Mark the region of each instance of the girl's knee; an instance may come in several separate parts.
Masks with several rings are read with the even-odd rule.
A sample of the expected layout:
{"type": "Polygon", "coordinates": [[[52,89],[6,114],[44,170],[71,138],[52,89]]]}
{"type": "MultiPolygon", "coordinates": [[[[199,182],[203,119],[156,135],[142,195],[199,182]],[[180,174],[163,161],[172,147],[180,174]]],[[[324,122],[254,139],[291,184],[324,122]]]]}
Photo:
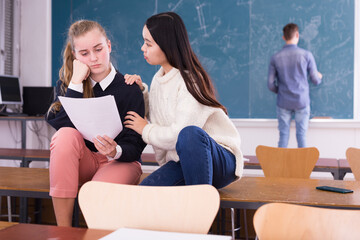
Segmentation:
{"type": "Polygon", "coordinates": [[[196,132],[200,132],[204,131],[200,128],[196,126],[187,126],[185,127],[180,131],[179,136],[184,135],[190,135],[198,133],[196,132]]]}
{"type": "Polygon", "coordinates": [[[80,132],[76,129],[71,127],[63,127],[59,129],[56,133],[57,135],[62,136],[66,136],[81,137],[81,136],[80,132]]]}
{"type": "Polygon", "coordinates": [[[196,126],[187,126],[181,130],[178,136],[178,137],[176,145],[176,149],[178,153],[183,150],[195,148],[206,139],[207,134],[204,130],[196,126]]]}
{"type": "Polygon", "coordinates": [[[114,161],[107,163],[99,168],[96,173],[91,180],[96,181],[107,182],[120,184],[124,184],[137,185],[139,182],[142,172],[141,165],[137,162],[121,162],[114,161]]]}
{"type": "Polygon", "coordinates": [[[78,159],[83,152],[83,150],[86,146],[83,138],[79,131],[73,128],[67,127],[66,128],[62,128],[57,131],[54,135],[50,144],[51,156],[52,161],[56,156],[76,156],[78,159]]]}
{"type": "Polygon", "coordinates": [[[70,145],[74,145],[74,142],[78,142],[83,141],[83,138],[79,131],[73,128],[69,127],[64,127],[62,128],[61,128],[56,132],[52,138],[51,143],[51,145],[59,145],[57,144],[63,145],[67,144],[70,145]]]}

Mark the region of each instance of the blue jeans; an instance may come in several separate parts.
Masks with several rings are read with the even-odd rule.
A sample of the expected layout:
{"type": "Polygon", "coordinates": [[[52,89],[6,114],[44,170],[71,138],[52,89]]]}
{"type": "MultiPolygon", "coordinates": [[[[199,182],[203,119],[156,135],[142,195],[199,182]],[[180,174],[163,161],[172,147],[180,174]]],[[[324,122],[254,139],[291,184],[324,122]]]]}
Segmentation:
{"type": "Polygon", "coordinates": [[[279,129],[280,136],[278,144],[278,147],[286,148],[288,144],[290,127],[291,119],[293,113],[295,115],[296,131],[296,136],[298,147],[301,148],[306,147],[306,132],[307,132],[310,115],[310,106],[305,107],[305,108],[297,110],[288,110],[277,106],[278,129],[279,129]]]}
{"type": "Polygon", "coordinates": [[[235,173],[236,163],[235,156],[230,152],[218,144],[201,128],[193,126],[189,126],[180,131],[176,145],[176,150],[180,159],[178,162],[170,161],[155,171],[142,181],[140,185],[159,186],[195,185],[198,184],[210,184],[217,188],[221,188],[229,184],[236,179],[235,173]]]}

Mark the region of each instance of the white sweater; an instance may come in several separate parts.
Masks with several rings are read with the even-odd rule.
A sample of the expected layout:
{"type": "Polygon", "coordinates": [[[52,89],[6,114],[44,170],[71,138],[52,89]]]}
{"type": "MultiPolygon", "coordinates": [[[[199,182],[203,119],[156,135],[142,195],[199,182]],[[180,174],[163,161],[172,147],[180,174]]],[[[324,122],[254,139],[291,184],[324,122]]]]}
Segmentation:
{"type": "Polygon", "coordinates": [[[232,122],[222,109],[207,106],[200,103],[193,97],[187,89],[184,81],[179,70],[174,68],[164,76],[164,68],[160,68],[153,78],[150,89],[150,94],[147,90],[147,86],[145,86],[144,97],[147,101],[147,94],[149,94],[148,98],[149,119],[151,123],[146,125],[143,130],[142,137],[144,141],[152,146],[155,152],[155,156],[160,166],[171,160],[176,161],[180,161],[175,148],[179,132],[185,127],[192,125],[200,127],[219,144],[234,154],[236,158],[236,176],[241,177],[243,170],[243,157],[240,148],[241,139],[237,130],[232,122]]]}

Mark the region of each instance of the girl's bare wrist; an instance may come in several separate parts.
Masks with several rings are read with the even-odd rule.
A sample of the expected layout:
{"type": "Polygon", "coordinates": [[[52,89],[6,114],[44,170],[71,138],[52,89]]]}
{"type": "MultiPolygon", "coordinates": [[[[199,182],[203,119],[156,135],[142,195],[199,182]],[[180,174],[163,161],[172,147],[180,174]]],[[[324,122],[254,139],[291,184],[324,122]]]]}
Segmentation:
{"type": "Polygon", "coordinates": [[[80,84],[83,82],[72,78],[71,81],[73,84],[80,84]]]}

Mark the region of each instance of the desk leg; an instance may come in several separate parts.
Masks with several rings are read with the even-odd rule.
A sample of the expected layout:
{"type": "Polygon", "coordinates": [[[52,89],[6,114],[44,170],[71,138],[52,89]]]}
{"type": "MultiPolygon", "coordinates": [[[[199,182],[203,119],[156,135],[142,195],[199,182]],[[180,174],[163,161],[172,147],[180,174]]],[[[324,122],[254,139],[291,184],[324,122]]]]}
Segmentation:
{"type": "MultiPolygon", "coordinates": [[[[343,180],[341,179],[340,178],[340,174],[338,169],[335,171],[331,171],[331,173],[333,176],[334,180],[343,180]]],[[[344,177],[343,175],[342,179],[344,177]]]]}
{"type": "Polygon", "coordinates": [[[28,167],[25,157],[23,157],[20,164],[20,167],[28,167]]]}
{"type": "Polygon", "coordinates": [[[21,123],[22,124],[21,128],[21,132],[22,136],[21,145],[22,149],[25,149],[26,147],[26,120],[22,120],[21,123]]]}
{"type": "Polygon", "coordinates": [[[339,180],[343,180],[345,176],[348,171],[345,170],[340,168],[339,171],[338,176],[339,174],[338,179],[339,180]]]}
{"type": "Polygon", "coordinates": [[[21,167],[27,167],[28,168],[30,163],[33,161],[29,160],[26,160],[28,159],[24,158],[22,164],[23,166],[21,167]]]}
{"type": "Polygon", "coordinates": [[[25,197],[20,197],[20,217],[19,222],[22,223],[27,223],[28,213],[28,199],[25,197]]]}
{"type": "Polygon", "coordinates": [[[226,221],[226,212],[224,208],[220,208],[221,210],[221,235],[225,235],[226,221]]]}
{"type": "Polygon", "coordinates": [[[35,199],[35,221],[37,224],[41,224],[41,217],[42,219],[41,213],[42,215],[41,207],[42,203],[42,199],[35,199]]]}

